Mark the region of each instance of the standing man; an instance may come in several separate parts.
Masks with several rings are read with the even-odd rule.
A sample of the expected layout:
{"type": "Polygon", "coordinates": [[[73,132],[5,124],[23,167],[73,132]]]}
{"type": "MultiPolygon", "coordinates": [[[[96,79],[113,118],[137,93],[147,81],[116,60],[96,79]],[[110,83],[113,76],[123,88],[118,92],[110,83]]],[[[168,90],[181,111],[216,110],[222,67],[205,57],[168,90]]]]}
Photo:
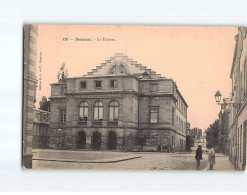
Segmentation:
{"type": "Polygon", "coordinates": [[[213,170],[213,166],[215,163],[215,155],[214,148],[210,146],[209,149],[210,147],[208,154],[208,159],[210,167],[209,170],[213,170]]]}
{"type": "Polygon", "coordinates": [[[197,170],[199,170],[200,164],[200,160],[202,160],[202,146],[200,145],[198,145],[198,148],[197,148],[195,157],[197,165],[197,170]]]}

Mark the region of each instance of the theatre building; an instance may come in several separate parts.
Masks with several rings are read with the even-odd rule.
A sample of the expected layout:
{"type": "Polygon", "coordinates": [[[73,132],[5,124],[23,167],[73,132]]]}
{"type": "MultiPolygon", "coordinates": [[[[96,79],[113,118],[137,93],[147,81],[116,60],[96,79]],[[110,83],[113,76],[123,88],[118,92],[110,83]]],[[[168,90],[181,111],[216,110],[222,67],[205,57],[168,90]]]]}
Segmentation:
{"type": "Polygon", "coordinates": [[[187,109],[188,105],[180,93],[176,84],[173,80],[162,76],[122,54],[118,53],[113,57],[98,66],[86,75],[80,77],[66,78],[61,82],[51,84],[51,103],[50,116],[49,143],[50,148],[98,150],[124,150],[122,149],[133,150],[137,148],[144,150],[154,150],[181,151],[185,149],[187,114],[187,109]]]}

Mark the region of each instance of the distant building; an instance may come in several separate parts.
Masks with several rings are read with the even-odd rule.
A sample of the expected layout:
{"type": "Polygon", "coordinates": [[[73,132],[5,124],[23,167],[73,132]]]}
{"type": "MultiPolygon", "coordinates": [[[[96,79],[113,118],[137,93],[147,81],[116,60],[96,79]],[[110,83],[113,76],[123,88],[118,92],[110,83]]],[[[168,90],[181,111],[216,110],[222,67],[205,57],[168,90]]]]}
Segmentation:
{"type": "Polygon", "coordinates": [[[186,125],[186,135],[190,135],[191,134],[190,129],[190,123],[187,122],[186,125]]]}
{"type": "Polygon", "coordinates": [[[229,136],[230,142],[230,159],[237,169],[245,170],[246,164],[246,142],[247,138],[246,134],[247,128],[247,40],[246,36],[247,32],[247,28],[243,27],[238,28],[239,33],[235,37],[236,42],[233,60],[230,76],[232,80],[232,92],[230,96],[230,103],[238,104],[238,106],[235,105],[230,107],[229,124],[230,132],[229,136]]]}
{"type": "Polygon", "coordinates": [[[194,143],[194,149],[196,149],[200,144],[202,146],[202,150],[205,151],[207,150],[206,143],[206,136],[205,135],[201,135],[198,140],[197,138],[194,143]]]}
{"type": "Polygon", "coordinates": [[[45,149],[43,148],[48,148],[48,142],[49,140],[48,133],[50,122],[50,112],[45,111],[37,109],[34,109],[33,114],[33,148],[40,148],[45,149]]]}
{"type": "Polygon", "coordinates": [[[50,135],[49,146],[55,149],[58,145],[66,149],[116,150],[141,148],[144,150],[172,150],[179,151],[185,149],[187,113],[187,109],[188,105],[179,91],[175,82],[171,79],[163,77],[152,70],[121,54],[115,54],[115,56],[110,58],[87,74],[81,77],[65,78],[63,83],[51,83],[51,115],[49,137],[50,135]]]}

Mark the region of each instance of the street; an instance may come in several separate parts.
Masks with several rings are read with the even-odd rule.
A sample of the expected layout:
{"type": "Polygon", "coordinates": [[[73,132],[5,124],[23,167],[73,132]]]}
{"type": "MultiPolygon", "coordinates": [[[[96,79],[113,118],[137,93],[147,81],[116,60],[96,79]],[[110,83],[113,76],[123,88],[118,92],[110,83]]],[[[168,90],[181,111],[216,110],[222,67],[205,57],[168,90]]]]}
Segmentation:
{"type": "MultiPolygon", "coordinates": [[[[146,152],[129,152],[125,153],[121,152],[101,151],[77,151],[39,150],[34,151],[33,164],[33,169],[85,169],[118,170],[196,170],[196,162],[194,157],[194,153],[168,153],[146,152]],[[112,162],[113,159],[117,159],[116,162],[112,162]],[[90,159],[90,162],[85,161],[90,159]],[[71,162],[67,161],[71,160],[71,162]]],[[[229,161],[227,156],[220,154],[216,154],[216,161],[215,170],[234,170],[229,161]],[[220,166],[216,166],[218,162],[220,166]]],[[[208,168],[207,153],[203,153],[203,159],[201,162],[200,170],[207,170],[208,168]]]]}

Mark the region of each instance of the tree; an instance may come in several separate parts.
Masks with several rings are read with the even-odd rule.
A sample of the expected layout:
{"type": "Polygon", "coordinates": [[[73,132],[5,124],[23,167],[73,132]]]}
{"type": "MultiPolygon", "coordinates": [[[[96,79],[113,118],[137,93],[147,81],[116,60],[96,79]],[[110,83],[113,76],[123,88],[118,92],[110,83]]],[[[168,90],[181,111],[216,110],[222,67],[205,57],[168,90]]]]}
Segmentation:
{"type": "Polygon", "coordinates": [[[200,137],[202,134],[202,130],[198,128],[195,128],[191,129],[191,135],[194,139],[195,140],[200,139],[200,137]]]}
{"type": "Polygon", "coordinates": [[[210,124],[210,125],[206,131],[206,135],[207,147],[213,147],[217,149],[219,144],[219,121],[218,119],[212,124],[210,124]]]}
{"type": "Polygon", "coordinates": [[[192,135],[186,135],[186,150],[187,152],[191,151],[191,147],[195,146],[194,145],[194,139],[192,135]]]}
{"type": "Polygon", "coordinates": [[[50,101],[47,101],[47,98],[44,96],[43,96],[41,101],[39,102],[40,108],[38,109],[46,111],[50,111],[50,101]]]}

